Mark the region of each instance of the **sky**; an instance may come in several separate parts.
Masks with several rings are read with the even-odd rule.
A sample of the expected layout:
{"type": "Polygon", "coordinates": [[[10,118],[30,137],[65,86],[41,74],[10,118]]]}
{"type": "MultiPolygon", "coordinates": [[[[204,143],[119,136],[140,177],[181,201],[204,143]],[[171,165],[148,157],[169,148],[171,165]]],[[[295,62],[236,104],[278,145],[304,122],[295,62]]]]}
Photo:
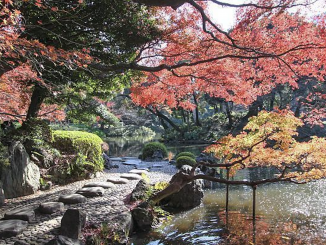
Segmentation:
{"type": "MultiPolygon", "coordinates": [[[[235,25],[236,15],[236,8],[222,7],[217,5],[213,3],[209,3],[209,9],[211,17],[214,21],[215,22],[219,24],[224,30],[228,30],[229,29],[235,25]]],[[[305,7],[302,11],[303,14],[310,16],[314,13],[321,13],[325,11],[325,1],[323,0],[317,0],[317,3],[313,4],[311,8],[305,7]]],[[[226,0],[224,1],[230,3],[235,4],[239,4],[247,2],[252,2],[249,0],[226,0]]],[[[293,8],[293,12],[297,11],[298,9],[297,8],[293,8]]],[[[300,0],[297,1],[300,2],[300,0]]]]}

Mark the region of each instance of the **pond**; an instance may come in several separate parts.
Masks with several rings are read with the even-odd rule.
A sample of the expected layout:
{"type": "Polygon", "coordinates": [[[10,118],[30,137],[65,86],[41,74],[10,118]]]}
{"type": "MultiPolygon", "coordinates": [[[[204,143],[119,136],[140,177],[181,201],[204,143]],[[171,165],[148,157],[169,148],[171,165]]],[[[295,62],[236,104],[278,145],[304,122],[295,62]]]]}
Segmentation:
{"type": "MultiPolygon", "coordinates": [[[[159,141],[159,136],[154,137],[152,136],[146,137],[141,136],[137,137],[111,137],[104,140],[109,144],[109,155],[117,157],[137,157],[141,154],[143,146],[147,143],[155,141],[159,141]]],[[[207,145],[179,145],[167,144],[167,150],[173,152],[171,153],[177,154],[183,151],[190,151],[197,155],[199,155],[201,151],[203,151],[207,145]]]]}
{"type": "MultiPolygon", "coordinates": [[[[326,244],[326,180],[321,180],[303,185],[280,183],[264,185],[257,188],[257,196],[256,213],[258,217],[254,226],[251,218],[252,206],[252,189],[246,186],[230,187],[229,214],[225,216],[225,185],[213,185],[214,189],[206,191],[202,205],[194,209],[176,214],[172,219],[152,232],[145,234],[140,234],[132,238],[132,245],[211,245],[215,244],[244,245],[286,244],[293,245],[317,245],[326,244]]],[[[155,139],[139,137],[141,138],[124,139],[120,137],[117,141],[109,140],[111,155],[120,156],[138,156],[144,144],[155,139]]],[[[235,179],[242,180],[251,180],[271,177],[276,173],[271,169],[266,168],[243,171],[239,171],[235,179]]],[[[198,155],[206,146],[200,145],[182,146],[168,146],[169,151],[176,153],[183,151],[191,151],[198,155]]]]}
{"type": "MultiPolygon", "coordinates": [[[[191,210],[177,214],[169,221],[154,231],[148,234],[139,235],[132,240],[132,245],[194,245],[201,244],[205,245],[226,244],[232,245],[241,244],[292,244],[320,245],[326,243],[326,180],[321,180],[303,185],[280,183],[265,185],[257,188],[257,207],[256,212],[258,217],[254,226],[251,218],[252,206],[252,191],[250,187],[243,186],[237,187],[232,187],[230,190],[228,219],[226,219],[225,211],[225,188],[220,186],[213,190],[206,191],[203,202],[201,206],[191,210]]],[[[251,173],[244,171],[238,175],[237,179],[245,177],[250,180],[258,171],[251,173]]],[[[269,175],[273,171],[269,171],[269,173],[264,175],[269,175]]],[[[264,169],[259,172],[266,172],[264,169]]]]}

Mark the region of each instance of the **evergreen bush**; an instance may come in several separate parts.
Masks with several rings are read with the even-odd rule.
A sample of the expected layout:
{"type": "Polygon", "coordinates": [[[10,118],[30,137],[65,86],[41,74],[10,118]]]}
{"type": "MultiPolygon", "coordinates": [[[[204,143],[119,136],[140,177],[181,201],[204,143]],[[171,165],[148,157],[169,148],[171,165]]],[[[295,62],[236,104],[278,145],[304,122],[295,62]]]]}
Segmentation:
{"type": "Polygon", "coordinates": [[[176,156],[176,160],[177,159],[182,156],[186,156],[194,159],[196,158],[194,154],[191,152],[182,152],[180,153],[176,156]]]}
{"type": "Polygon", "coordinates": [[[102,139],[98,136],[94,134],[80,131],[64,131],[58,130],[53,132],[53,146],[58,149],[61,153],[68,154],[79,155],[76,160],[76,164],[80,165],[80,162],[82,162],[93,165],[95,171],[103,170],[103,161],[101,145],[103,143],[102,139]],[[81,161],[83,157],[79,157],[82,155],[86,158],[81,161]]]}
{"type": "Polygon", "coordinates": [[[177,168],[181,168],[183,165],[187,165],[194,166],[196,164],[196,160],[188,156],[179,156],[181,157],[177,158],[176,162],[176,166],[177,168]]]}
{"type": "Polygon", "coordinates": [[[161,143],[157,142],[152,142],[145,145],[142,151],[142,160],[146,160],[144,159],[152,157],[155,151],[161,151],[163,155],[163,157],[167,157],[168,153],[165,145],[161,143]]]}

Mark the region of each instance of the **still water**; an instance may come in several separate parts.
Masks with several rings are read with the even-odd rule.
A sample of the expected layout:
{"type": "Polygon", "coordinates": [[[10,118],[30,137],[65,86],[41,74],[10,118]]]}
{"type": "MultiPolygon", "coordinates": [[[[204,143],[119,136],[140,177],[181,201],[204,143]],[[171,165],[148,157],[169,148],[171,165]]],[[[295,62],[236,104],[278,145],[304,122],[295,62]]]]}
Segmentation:
{"type": "Polygon", "coordinates": [[[191,210],[177,214],[169,221],[154,231],[146,235],[134,237],[132,245],[189,245],[242,244],[254,244],[258,245],[281,244],[319,245],[326,244],[326,181],[322,180],[304,185],[286,184],[271,184],[262,186],[257,188],[257,214],[258,216],[254,230],[251,217],[252,203],[252,192],[251,188],[245,187],[239,187],[231,188],[229,207],[230,210],[227,221],[225,215],[225,188],[219,188],[212,190],[206,191],[203,202],[201,206],[191,210]]]}
{"type": "MultiPolygon", "coordinates": [[[[132,238],[132,245],[232,245],[326,245],[326,180],[320,180],[303,185],[299,185],[284,183],[278,183],[265,185],[257,187],[257,194],[256,213],[258,217],[254,226],[251,218],[252,206],[252,189],[246,186],[234,187],[230,188],[229,208],[230,212],[226,218],[225,211],[225,185],[212,185],[214,189],[206,191],[202,205],[194,209],[176,214],[171,220],[166,222],[155,230],[146,234],[140,234],[132,238]]],[[[108,140],[110,147],[110,155],[119,156],[138,156],[144,144],[156,139],[140,137],[128,139],[122,138],[108,140]]],[[[276,172],[266,168],[249,171],[240,171],[234,179],[253,180],[259,178],[271,178],[276,172]]],[[[168,146],[168,150],[176,154],[182,151],[192,151],[197,155],[206,147],[201,145],[193,146],[168,146]]]]}

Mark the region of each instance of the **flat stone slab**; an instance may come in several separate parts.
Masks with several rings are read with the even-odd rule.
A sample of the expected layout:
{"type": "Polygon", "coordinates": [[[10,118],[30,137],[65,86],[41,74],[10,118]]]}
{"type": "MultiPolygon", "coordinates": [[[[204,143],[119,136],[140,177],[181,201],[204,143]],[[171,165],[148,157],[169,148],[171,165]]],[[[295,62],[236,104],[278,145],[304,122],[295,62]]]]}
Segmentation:
{"type": "Polygon", "coordinates": [[[80,189],[75,193],[80,194],[86,197],[92,197],[103,196],[103,195],[105,191],[105,189],[101,187],[84,187],[80,189]]]}
{"type": "Polygon", "coordinates": [[[63,212],[64,210],[64,203],[62,202],[48,202],[40,204],[39,209],[40,212],[46,214],[50,214],[58,212],[63,212]]]}
{"type": "Polygon", "coordinates": [[[162,164],[153,164],[152,168],[162,168],[165,166],[162,164]]]}
{"type": "Polygon", "coordinates": [[[148,166],[147,165],[143,166],[138,165],[137,167],[136,165],[136,169],[140,170],[144,170],[148,172],[149,170],[148,166]]]}
{"type": "Polygon", "coordinates": [[[35,216],[34,207],[22,207],[24,208],[19,208],[9,211],[4,214],[4,219],[7,220],[21,220],[30,222],[34,220],[35,218],[35,216]]]}
{"type": "Polygon", "coordinates": [[[146,174],[150,173],[146,170],[140,169],[132,169],[134,170],[130,170],[129,173],[137,174],[142,175],[142,174],[146,174]]]}
{"type": "Polygon", "coordinates": [[[78,194],[70,194],[66,195],[63,195],[59,197],[59,202],[63,202],[65,204],[74,204],[83,203],[87,201],[87,198],[85,196],[78,194]]]}
{"type": "Polygon", "coordinates": [[[19,220],[2,220],[4,221],[0,221],[0,238],[6,238],[14,236],[16,236],[21,233],[27,228],[28,224],[28,222],[27,221],[19,220]]]}
{"type": "Polygon", "coordinates": [[[130,165],[135,166],[140,164],[141,160],[137,159],[129,159],[127,160],[123,162],[121,162],[125,165],[130,165]]]}
{"type": "Polygon", "coordinates": [[[141,160],[137,157],[122,157],[123,162],[124,161],[129,160],[139,160],[139,161],[141,160]]]}
{"type": "Polygon", "coordinates": [[[118,162],[123,161],[123,159],[118,157],[114,157],[112,158],[108,158],[112,161],[120,161],[118,162]]]}
{"type": "Polygon", "coordinates": [[[141,180],[142,178],[139,174],[127,173],[123,174],[121,174],[120,177],[123,178],[130,180],[141,180]]]}
{"type": "Polygon", "coordinates": [[[114,183],[106,182],[90,182],[92,183],[88,183],[83,186],[86,187],[101,187],[105,189],[114,188],[115,188],[115,187],[114,183]]]}
{"type": "Polygon", "coordinates": [[[112,183],[115,184],[128,184],[129,182],[129,180],[125,178],[117,178],[111,177],[107,179],[107,181],[112,183]]]}

